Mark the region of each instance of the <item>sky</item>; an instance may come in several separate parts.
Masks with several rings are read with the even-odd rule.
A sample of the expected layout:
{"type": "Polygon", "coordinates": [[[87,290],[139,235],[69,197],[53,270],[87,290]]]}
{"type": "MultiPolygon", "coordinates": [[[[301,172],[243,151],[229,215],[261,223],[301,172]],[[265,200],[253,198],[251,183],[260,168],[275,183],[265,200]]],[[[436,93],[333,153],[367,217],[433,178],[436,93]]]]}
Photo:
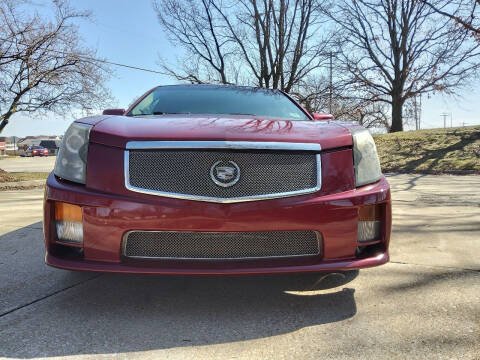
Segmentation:
{"type": "MultiPolygon", "coordinates": [[[[176,57],[181,55],[181,50],[171,44],[159,24],[152,6],[151,0],[72,0],[71,3],[76,9],[92,11],[92,20],[78,23],[81,35],[88,46],[96,49],[99,57],[115,62],[151,69],[159,70],[159,56],[174,64],[176,57]]],[[[480,83],[480,79],[469,88],[460,93],[460,97],[452,98],[436,95],[422,98],[422,128],[443,127],[442,113],[452,113],[452,126],[473,125],[480,124],[480,83]]],[[[115,99],[111,107],[126,108],[137,97],[157,85],[173,84],[177,81],[162,75],[118,67],[112,67],[114,74],[108,85],[115,99]]],[[[72,120],[72,116],[62,117],[51,113],[45,116],[16,114],[12,118],[1,136],[54,135],[63,134],[72,120]]],[[[39,12],[48,11],[49,1],[36,0],[39,12]]],[[[450,117],[448,117],[448,127],[450,124],[450,117]]]]}

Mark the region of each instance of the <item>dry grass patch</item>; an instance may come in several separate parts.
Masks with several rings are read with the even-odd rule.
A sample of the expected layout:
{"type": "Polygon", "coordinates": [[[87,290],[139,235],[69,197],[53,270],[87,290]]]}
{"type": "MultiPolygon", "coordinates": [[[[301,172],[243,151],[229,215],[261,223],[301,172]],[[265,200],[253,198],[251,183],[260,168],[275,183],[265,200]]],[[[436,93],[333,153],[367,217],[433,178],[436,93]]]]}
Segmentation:
{"type": "Polygon", "coordinates": [[[377,145],[383,172],[407,172],[438,173],[480,173],[480,126],[412,131],[378,135],[373,136],[377,145]]]}
{"type": "Polygon", "coordinates": [[[48,172],[7,172],[1,169],[0,170],[0,183],[13,182],[23,181],[28,180],[46,180],[49,174],[48,172]]]}

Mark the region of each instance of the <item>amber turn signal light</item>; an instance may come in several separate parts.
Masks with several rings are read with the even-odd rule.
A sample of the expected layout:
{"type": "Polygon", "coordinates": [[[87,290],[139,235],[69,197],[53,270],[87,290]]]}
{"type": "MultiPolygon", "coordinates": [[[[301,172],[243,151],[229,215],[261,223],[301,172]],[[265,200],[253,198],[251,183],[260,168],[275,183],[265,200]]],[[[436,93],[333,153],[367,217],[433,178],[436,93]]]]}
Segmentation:
{"type": "Polygon", "coordinates": [[[357,241],[360,243],[368,242],[377,241],[381,239],[381,233],[382,205],[377,204],[373,205],[364,206],[359,208],[358,216],[357,241]]]}
{"type": "Polygon", "coordinates": [[[57,221],[82,222],[82,210],[80,206],[70,204],[61,202],[55,202],[55,220],[57,221]]]}
{"type": "Polygon", "coordinates": [[[382,209],[381,205],[377,204],[373,205],[363,206],[359,208],[359,216],[358,220],[361,221],[380,221],[381,219],[382,213],[382,209]]]}
{"type": "Polygon", "coordinates": [[[82,246],[83,240],[82,208],[79,206],[61,202],[55,202],[55,222],[57,234],[57,238],[59,242],[73,244],[77,246],[82,246]]]}

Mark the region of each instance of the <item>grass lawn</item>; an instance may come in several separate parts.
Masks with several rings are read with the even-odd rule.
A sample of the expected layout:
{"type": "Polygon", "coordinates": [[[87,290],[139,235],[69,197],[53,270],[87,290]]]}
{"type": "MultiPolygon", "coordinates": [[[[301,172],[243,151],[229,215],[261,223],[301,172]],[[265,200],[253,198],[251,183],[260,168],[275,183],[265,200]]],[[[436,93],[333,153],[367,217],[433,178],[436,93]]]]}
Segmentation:
{"type": "Polygon", "coordinates": [[[42,180],[47,178],[49,174],[49,172],[12,172],[10,173],[0,169],[0,183],[11,182],[21,181],[28,180],[42,180]]]}
{"type": "Polygon", "coordinates": [[[459,174],[476,173],[480,174],[480,126],[469,127],[425,130],[402,132],[378,135],[374,135],[375,140],[379,154],[383,172],[414,172],[438,174],[443,173],[459,174]]]}

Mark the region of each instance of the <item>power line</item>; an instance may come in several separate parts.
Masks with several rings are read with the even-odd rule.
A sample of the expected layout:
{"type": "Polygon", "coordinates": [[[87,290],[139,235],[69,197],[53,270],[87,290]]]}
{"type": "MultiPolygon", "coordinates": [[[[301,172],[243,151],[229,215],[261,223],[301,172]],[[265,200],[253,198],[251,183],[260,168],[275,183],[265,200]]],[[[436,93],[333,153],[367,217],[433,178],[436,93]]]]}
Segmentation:
{"type": "Polygon", "coordinates": [[[100,59],[94,58],[89,58],[93,61],[96,61],[117,66],[131,69],[138,70],[146,72],[154,73],[162,75],[167,75],[167,73],[162,72],[150,69],[140,67],[136,66],[118,63],[100,59]]]}
{"type": "MultiPolygon", "coordinates": [[[[118,63],[103,59],[100,59],[85,55],[75,55],[86,60],[103,63],[126,68],[147,72],[154,73],[162,75],[168,75],[167,73],[154,70],[132,65],[118,63]]],[[[37,49],[53,52],[65,55],[72,55],[65,51],[53,49],[44,48],[41,47],[37,49]]],[[[0,38],[0,40],[11,43],[18,44],[13,41],[8,39],[0,38]]],[[[24,46],[30,46],[22,43],[17,43],[24,46]]]]}

